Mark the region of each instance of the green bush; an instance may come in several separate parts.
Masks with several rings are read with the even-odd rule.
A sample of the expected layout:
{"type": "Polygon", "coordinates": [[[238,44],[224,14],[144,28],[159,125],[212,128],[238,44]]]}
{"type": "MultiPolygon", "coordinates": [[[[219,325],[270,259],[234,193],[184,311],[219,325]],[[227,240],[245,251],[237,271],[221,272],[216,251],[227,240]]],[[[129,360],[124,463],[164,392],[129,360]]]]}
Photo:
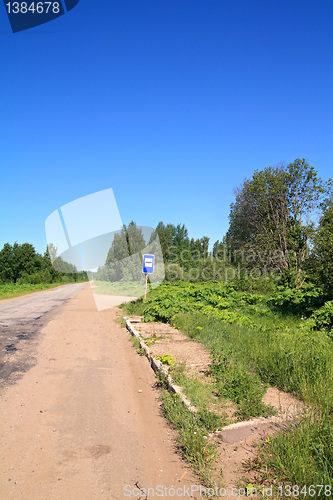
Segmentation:
{"type": "Polygon", "coordinates": [[[313,312],[309,320],[309,323],[313,329],[318,330],[324,330],[332,335],[333,325],[333,301],[328,301],[320,308],[313,312]]]}
{"type": "Polygon", "coordinates": [[[280,286],[278,288],[267,300],[268,305],[284,313],[301,315],[310,316],[314,310],[321,306],[324,302],[324,293],[322,289],[318,288],[311,284],[304,284],[302,288],[298,290],[286,287],[280,286]]]}

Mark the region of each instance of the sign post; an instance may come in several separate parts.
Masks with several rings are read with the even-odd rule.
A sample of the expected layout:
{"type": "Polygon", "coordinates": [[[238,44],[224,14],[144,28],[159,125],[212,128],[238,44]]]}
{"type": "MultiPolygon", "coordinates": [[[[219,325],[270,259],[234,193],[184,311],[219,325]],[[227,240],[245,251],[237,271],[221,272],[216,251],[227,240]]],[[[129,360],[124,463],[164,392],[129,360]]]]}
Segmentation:
{"type": "Polygon", "coordinates": [[[150,254],[144,254],[143,259],[143,267],[142,271],[146,276],[145,290],[145,294],[144,298],[145,300],[147,295],[148,279],[148,274],[153,274],[154,270],[154,264],[155,256],[150,254]]]}

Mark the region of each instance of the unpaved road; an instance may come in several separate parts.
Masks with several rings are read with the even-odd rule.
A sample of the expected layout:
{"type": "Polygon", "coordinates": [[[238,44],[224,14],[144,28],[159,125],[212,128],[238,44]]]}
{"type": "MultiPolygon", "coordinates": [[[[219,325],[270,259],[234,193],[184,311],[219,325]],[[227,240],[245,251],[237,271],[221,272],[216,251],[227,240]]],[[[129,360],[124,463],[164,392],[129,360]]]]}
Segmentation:
{"type": "Polygon", "coordinates": [[[17,367],[4,382],[0,395],[0,499],[51,500],[81,500],[141,498],[135,483],[144,488],[183,488],[198,483],[175,452],[173,436],[160,412],[158,393],[154,388],[155,378],[146,360],[136,354],[124,329],[115,322],[117,312],[116,308],[98,312],[89,286],[76,285],[62,288],[59,296],[53,290],[0,303],[0,320],[5,331],[22,325],[22,330],[30,329],[25,340],[16,336],[21,334],[13,330],[7,338],[3,336],[2,345],[13,345],[17,350],[7,350],[3,355],[4,365],[11,363],[17,367]],[[63,305],[45,306],[51,293],[63,305]],[[33,298],[34,306],[26,303],[33,298]]]}
{"type": "Polygon", "coordinates": [[[59,307],[69,300],[74,297],[88,285],[84,283],[82,284],[74,284],[58,287],[50,290],[27,295],[12,299],[0,301],[0,395],[2,388],[10,383],[14,383],[27,370],[36,362],[35,355],[36,347],[39,333],[44,325],[50,320],[57,311],[59,307]],[[15,352],[15,356],[11,355],[15,352]]]}

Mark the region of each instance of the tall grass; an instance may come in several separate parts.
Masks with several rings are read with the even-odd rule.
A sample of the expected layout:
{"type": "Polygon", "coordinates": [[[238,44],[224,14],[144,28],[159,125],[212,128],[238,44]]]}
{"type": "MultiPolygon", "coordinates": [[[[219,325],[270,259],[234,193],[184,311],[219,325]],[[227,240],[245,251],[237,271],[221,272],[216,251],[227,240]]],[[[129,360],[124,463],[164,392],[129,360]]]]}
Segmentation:
{"type": "Polygon", "coordinates": [[[228,324],[201,314],[184,313],[176,316],[173,322],[175,326],[185,332],[193,339],[202,343],[209,349],[217,354],[224,355],[229,359],[234,360],[245,369],[259,375],[262,381],[286,391],[291,392],[305,401],[313,404],[322,406],[333,405],[333,386],[332,382],[333,370],[333,347],[332,342],[324,333],[303,331],[299,329],[285,328],[282,332],[280,327],[273,329],[264,326],[255,328],[233,324],[228,324]]]}
{"type": "MultiPolygon", "coordinates": [[[[283,331],[278,327],[269,330],[263,325],[261,329],[229,324],[200,315],[186,313],[178,315],[174,318],[174,324],[185,332],[192,338],[226,359],[236,361],[245,369],[259,375],[262,380],[283,390],[291,392],[306,402],[311,403],[311,408],[296,422],[290,422],[285,431],[278,434],[264,445],[258,460],[258,470],[262,480],[274,481],[281,484],[308,486],[315,484],[331,485],[333,493],[333,373],[333,347],[332,342],[325,333],[312,333],[290,328],[283,331]]],[[[316,498],[328,498],[324,493],[316,494],[316,498]]]]}
{"type": "Polygon", "coordinates": [[[327,409],[313,410],[309,412],[296,422],[292,422],[286,430],[277,434],[274,438],[266,441],[262,446],[255,464],[250,467],[257,469],[257,477],[260,482],[272,483],[286,485],[297,485],[300,490],[305,486],[307,494],[299,495],[300,498],[315,497],[324,500],[333,495],[333,425],[331,412],[327,409]],[[310,486],[315,486],[315,494],[308,494],[310,486]],[[324,487],[320,493],[320,484],[324,487]],[[331,494],[327,494],[329,488],[331,488],[331,494]]]}
{"type": "MultiPolygon", "coordinates": [[[[271,308],[269,298],[239,293],[221,285],[212,291],[209,285],[199,286],[179,284],[155,290],[148,302],[130,305],[132,311],[138,311],[150,320],[170,321],[195,341],[201,342],[214,356],[212,367],[217,373],[213,374],[220,385],[221,394],[225,393],[239,403],[244,418],[260,410],[257,400],[255,407],[250,407],[247,401],[256,401],[252,389],[256,386],[260,393],[260,381],[292,393],[309,405],[307,411],[288,425],[287,429],[265,443],[259,455],[257,475],[260,480],[271,483],[305,486],[316,484],[333,485],[333,342],[325,331],[312,331],[308,320],[303,320],[300,314],[294,315],[289,307],[287,315],[271,308]]],[[[319,494],[316,490],[315,498],[327,498],[325,491],[319,494]]]]}
{"type": "Polygon", "coordinates": [[[162,397],[163,411],[165,416],[176,430],[178,434],[179,449],[186,460],[191,464],[198,475],[206,485],[212,484],[212,476],[214,469],[217,453],[216,444],[207,439],[207,437],[211,429],[211,414],[206,410],[201,411],[197,414],[191,414],[183,404],[178,394],[171,394],[164,388],[162,397]]]}

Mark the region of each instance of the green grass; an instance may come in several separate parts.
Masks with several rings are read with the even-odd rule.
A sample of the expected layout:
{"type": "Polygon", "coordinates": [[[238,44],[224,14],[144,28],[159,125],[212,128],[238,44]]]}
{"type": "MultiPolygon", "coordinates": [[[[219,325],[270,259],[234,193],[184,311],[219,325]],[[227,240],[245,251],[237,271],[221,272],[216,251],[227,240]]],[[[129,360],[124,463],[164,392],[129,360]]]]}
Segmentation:
{"type": "Polygon", "coordinates": [[[208,417],[207,418],[211,420],[210,429],[215,430],[224,426],[230,423],[227,415],[224,410],[225,406],[225,402],[216,397],[216,385],[213,383],[206,383],[196,379],[189,377],[184,374],[184,366],[177,365],[172,367],[170,371],[172,377],[176,384],[182,387],[185,394],[192,404],[203,413],[207,413],[208,417]]]}
{"type": "MultiPolygon", "coordinates": [[[[131,309],[131,314],[142,314],[145,320],[170,322],[194,340],[203,344],[214,356],[211,369],[220,397],[230,397],[238,406],[240,419],[271,411],[261,405],[261,396],[267,384],[292,393],[310,405],[310,409],[295,425],[291,425],[286,432],[279,433],[264,446],[260,453],[258,460],[260,470],[266,471],[267,481],[301,485],[320,484],[332,485],[333,479],[333,382],[333,343],[326,331],[312,331],[310,322],[299,314],[295,315],[270,306],[270,295],[257,295],[236,291],[231,284],[190,284],[181,282],[162,285],[151,293],[147,300],[124,306],[131,309]]],[[[195,382],[189,382],[180,376],[179,383],[185,387],[185,392],[193,403],[204,408],[210,396],[195,382]]]]}
{"type": "MultiPolygon", "coordinates": [[[[217,449],[216,445],[208,439],[209,432],[214,428],[216,423],[214,419],[218,417],[205,410],[200,411],[196,414],[192,414],[183,404],[178,394],[171,394],[164,388],[162,391],[162,406],[164,415],[177,432],[179,449],[184,458],[190,463],[204,484],[211,485],[213,481],[212,477],[213,475],[217,453],[217,449]]],[[[161,374],[159,379],[163,380],[161,374]]]]}
{"type": "Polygon", "coordinates": [[[22,295],[26,295],[32,293],[57,287],[67,284],[62,282],[63,283],[41,284],[13,284],[15,283],[7,284],[0,284],[0,300],[2,300],[17,297],[22,295]]]}
{"type": "MultiPolygon", "coordinates": [[[[291,422],[287,430],[278,434],[273,439],[269,439],[262,445],[256,461],[248,464],[250,470],[256,470],[258,482],[262,484],[289,485],[298,485],[300,490],[304,485],[308,488],[312,485],[326,485],[331,487],[333,495],[333,429],[332,414],[326,409],[317,409],[310,412],[297,422],[291,422]]],[[[317,497],[321,500],[332,496],[325,494],[324,490],[320,495],[318,487],[315,495],[300,495],[299,498],[317,497]]],[[[281,497],[276,490],[276,499],[281,497]]]]}
{"type": "Polygon", "coordinates": [[[145,308],[145,302],[141,297],[137,300],[121,304],[119,307],[124,310],[124,314],[127,316],[142,316],[144,312],[145,308]]]}
{"type": "Polygon", "coordinates": [[[219,358],[221,363],[223,359],[228,373],[233,372],[235,365],[241,370],[257,375],[261,381],[285,391],[291,392],[307,402],[325,407],[333,404],[333,388],[332,384],[333,368],[333,346],[331,341],[325,333],[303,331],[299,329],[283,329],[278,325],[270,329],[266,327],[258,328],[227,324],[213,318],[209,318],[203,315],[181,314],[174,318],[174,324],[193,339],[202,343],[219,358]]]}

